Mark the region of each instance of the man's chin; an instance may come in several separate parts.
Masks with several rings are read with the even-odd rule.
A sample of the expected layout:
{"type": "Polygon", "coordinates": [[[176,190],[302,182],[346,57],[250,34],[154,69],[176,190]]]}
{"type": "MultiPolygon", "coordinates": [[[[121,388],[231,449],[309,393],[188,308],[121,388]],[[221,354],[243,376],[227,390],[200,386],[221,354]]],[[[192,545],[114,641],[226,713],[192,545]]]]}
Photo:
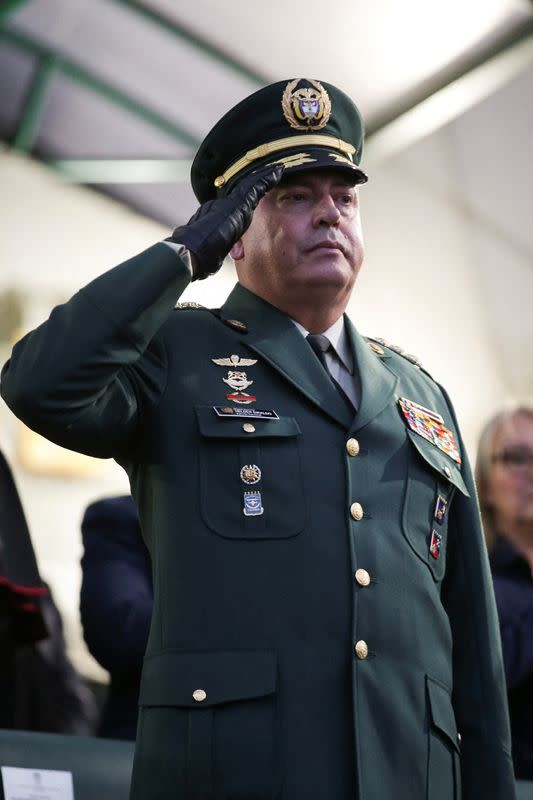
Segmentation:
{"type": "Polygon", "coordinates": [[[329,264],[318,265],[313,269],[308,271],[302,276],[301,285],[310,291],[329,291],[336,292],[344,290],[350,291],[355,280],[354,273],[342,265],[327,263],[329,264]]]}

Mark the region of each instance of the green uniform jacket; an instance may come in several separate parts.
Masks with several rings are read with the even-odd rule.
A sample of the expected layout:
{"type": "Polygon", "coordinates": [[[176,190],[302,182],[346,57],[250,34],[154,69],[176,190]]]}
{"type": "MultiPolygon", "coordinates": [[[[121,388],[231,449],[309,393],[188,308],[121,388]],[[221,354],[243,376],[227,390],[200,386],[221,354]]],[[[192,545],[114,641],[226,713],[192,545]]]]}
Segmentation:
{"type": "Polygon", "coordinates": [[[402,396],[438,413],[463,449],[451,404],[439,386],[419,368],[388,348],[376,353],[345,319],[362,384],[361,405],[354,419],[301,334],[285,315],[238,285],[218,316],[205,309],[173,310],[176,299],[190,281],[187,271],[171,248],[159,244],[94,280],[16,346],[2,376],[2,393],[9,406],[28,425],[59,444],[92,455],[115,458],[127,470],[153,563],[154,611],[141,688],[141,706],[132,789],[134,799],[305,800],[512,800],[514,793],[504,683],[496,613],[472,478],[464,451],[462,465],[410,428],[397,400],[402,396]],[[276,411],[277,419],[217,415],[213,406],[276,411]],[[248,406],[231,401],[237,371],[256,401],[248,406]],[[260,482],[246,485],[240,471],[246,464],[260,467],[260,482]],[[447,510],[441,525],[434,518],[439,494],[447,510]]]}

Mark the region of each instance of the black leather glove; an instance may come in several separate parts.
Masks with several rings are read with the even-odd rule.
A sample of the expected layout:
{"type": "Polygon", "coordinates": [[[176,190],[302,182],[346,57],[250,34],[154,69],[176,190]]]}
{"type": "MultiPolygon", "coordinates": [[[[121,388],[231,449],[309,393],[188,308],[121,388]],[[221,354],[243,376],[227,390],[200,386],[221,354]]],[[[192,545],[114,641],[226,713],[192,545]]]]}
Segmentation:
{"type": "Polygon", "coordinates": [[[176,228],[173,233],[167,240],[182,244],[193,254],[193,280],[203,279],[217,272],[222,265],[224,259],[234,245],[250,225],[254,211],[262,197],[280,181],[284,169],[283,165],[271,165],[245,177],[224,197],[220,197],[203,203],[187,224],[176,228]]]}

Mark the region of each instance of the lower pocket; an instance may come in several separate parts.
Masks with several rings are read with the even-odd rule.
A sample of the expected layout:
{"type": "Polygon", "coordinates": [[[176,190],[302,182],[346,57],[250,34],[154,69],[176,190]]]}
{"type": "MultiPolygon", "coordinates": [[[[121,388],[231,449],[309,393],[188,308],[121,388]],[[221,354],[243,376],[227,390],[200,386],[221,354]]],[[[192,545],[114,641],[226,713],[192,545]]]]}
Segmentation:
{"type": "Polygon", "coordinates": [[[141,722],[134,774],[134,797],[159,798],[175,796],[188,800],[269,800],[276,796],[279,772],[276,744],[279,740],[277,706],[277,671],[275,654],[267,651],[244,651],[172,652],[168,651],[146,660],[140,694],[141,722]]]}
{"type": "Polygon", "coordinates": [[[426,675],[426,684],[428,708],[428,767],[427,800],[461,800],[461,793],[460,755],[457,731],[450,693],[447,687],[426,675]]]}

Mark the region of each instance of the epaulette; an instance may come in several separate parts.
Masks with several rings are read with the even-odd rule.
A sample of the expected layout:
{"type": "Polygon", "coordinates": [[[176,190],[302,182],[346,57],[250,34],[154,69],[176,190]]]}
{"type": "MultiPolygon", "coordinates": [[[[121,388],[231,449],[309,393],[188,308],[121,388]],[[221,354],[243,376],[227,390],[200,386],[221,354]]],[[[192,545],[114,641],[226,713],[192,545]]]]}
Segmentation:
{"type": "Polygon", "coordinates": [[[373,350],[372,343],[375,342],[380,346],[388,349],[401,356],[417,367],[422,369],[422,364],[419,358],[413,354],[407,353],[399,346],[391,344],[383,338],[377,337],[371,337],[367,336],[366,338],[370,340],[368,343],[373,350]]]}
{"type": "Polygon", "coordinates": [[[221,308],[208,308],[196,302],[190,301],[186,302],[179,302],[175,304],[174,310],[184,310],[191,309],[207,311],[228,327],[242,334],[248,333],[248,327],[244,322],[234,319],[228,319],[221,317],[221,308]]]}

